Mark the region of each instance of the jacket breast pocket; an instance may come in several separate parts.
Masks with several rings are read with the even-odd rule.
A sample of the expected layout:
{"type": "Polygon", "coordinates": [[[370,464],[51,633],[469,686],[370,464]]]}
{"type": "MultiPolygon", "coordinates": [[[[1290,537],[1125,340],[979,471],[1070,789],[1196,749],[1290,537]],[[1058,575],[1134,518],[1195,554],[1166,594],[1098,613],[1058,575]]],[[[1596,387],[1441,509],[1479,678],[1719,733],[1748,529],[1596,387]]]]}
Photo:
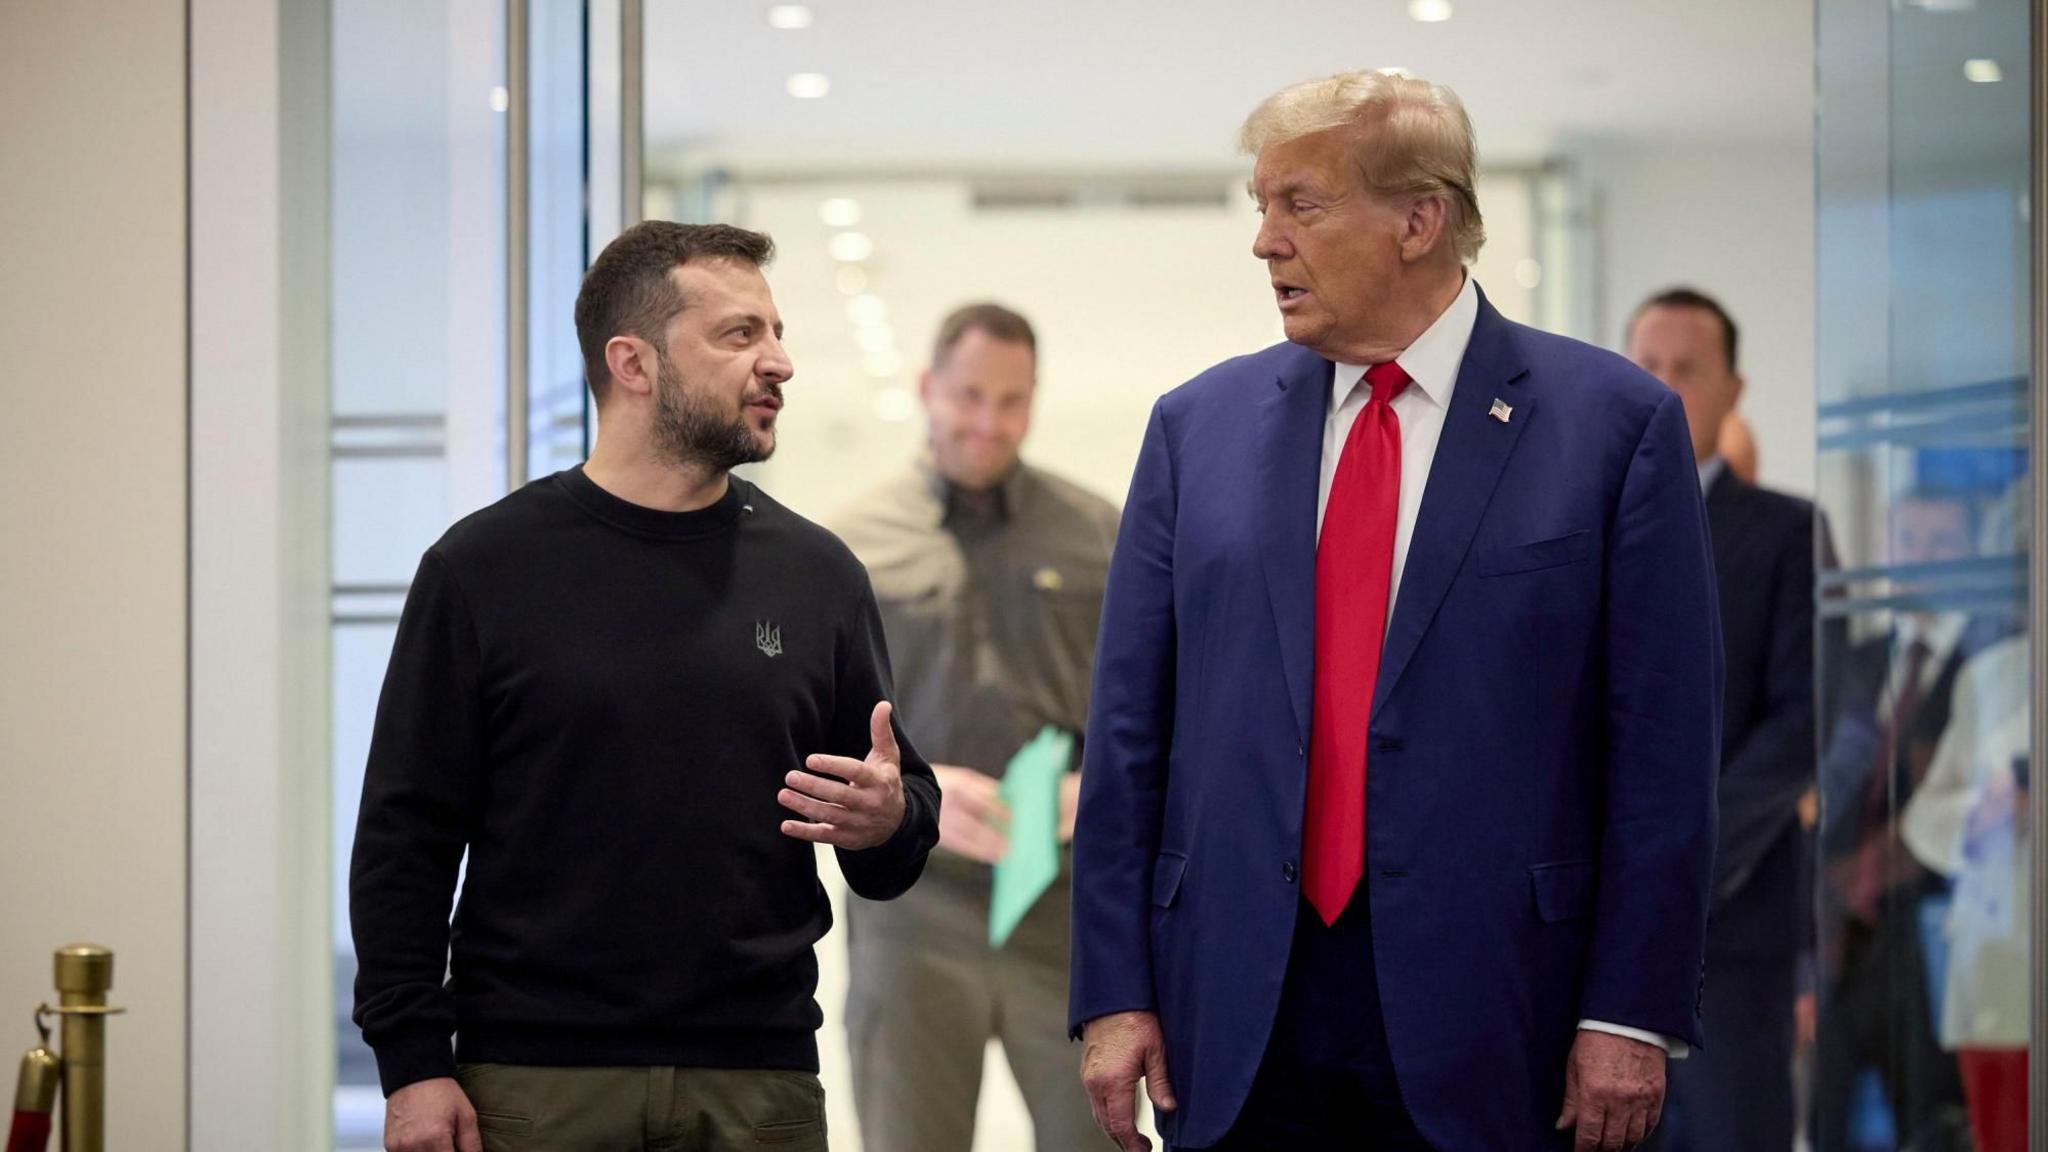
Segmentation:
{"type": "Polygon", "coordinates": [[[1537,915],[1544,923],[1556,923],[1585,918],[1591,914],[1597,883],[1596,865],[1591,861],[1570,861],[1538,865],[1530,869],[1537,915]]]}
{"type": "Polygon", "coordinates": [[[1187,863],[1186,857],[1180,853],[1160,852],[1155,860],[1152,881],[1152,903],[1155,908],[1162,910],[1171,908],[1177,899],[1187,863]]]}
{"type": "Polygon", "coordinates": [[[1549,569],[1583,561],[1593,554],[1594,537],[1591,529],[1583,529],[1569,534],[1523,544],[1494,548],[1483,552],[1476,560],[1476,575],[1483,577],[1501,576],[1549,569]]]}

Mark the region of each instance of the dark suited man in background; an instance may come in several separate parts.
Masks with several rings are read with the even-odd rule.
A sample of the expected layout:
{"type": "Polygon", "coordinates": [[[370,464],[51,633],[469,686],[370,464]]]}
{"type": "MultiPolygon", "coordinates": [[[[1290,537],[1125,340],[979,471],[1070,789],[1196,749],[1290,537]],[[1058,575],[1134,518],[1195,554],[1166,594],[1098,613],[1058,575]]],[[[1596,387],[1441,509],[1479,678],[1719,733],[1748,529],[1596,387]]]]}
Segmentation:
{"type": "Polygon", "coordinates": [[[1701,1010],[1709,1044],[1674,1070],[1659,1146],[1676,1152],[1784,1152],[1792,1147],[1796,1120],[1792,1076],[1797,965],[1812,912],[1798,802],[1814,781],[1814,508],[1809,502],[1754,486],[1736,475],[1717,447],[1745,384],[1737,369],[1738,328],[1718,302],[1692,289],[1677,287],[1641,304],[1628,327],[1627,356],[1676,391],[1684,405],[1705,500],[1717,576],[1725,667],[1719,796],[1720,819],[1707,938],[1707,976],[1701,1010]]]}
{"type": "Polygon", "coordinates": [[[1681,401],[1624,358],[1507,321],[1466,273],[1483,240],[1470,121],[1450,90],[1408,77],[1356,72],[1286,88],[1252,112],[1242,136],[1263,221],[1251,248],[1271,283],[1288,342],[1216,366],[1157,402],[1141,450],[1108,579],[1076,841],[1072,1027],[1085,1034],[1083,1072],[1098,1119],[1126,1152],[1147,1148],[1131,1121],[1141,1077],[1175,1149],[1620,1149],[1640,1142],[1659,1120],[1667,1059],[1700,1042],[1697,1015],[1713,845],[1721,648],[1704,511],[1681,401]]]}

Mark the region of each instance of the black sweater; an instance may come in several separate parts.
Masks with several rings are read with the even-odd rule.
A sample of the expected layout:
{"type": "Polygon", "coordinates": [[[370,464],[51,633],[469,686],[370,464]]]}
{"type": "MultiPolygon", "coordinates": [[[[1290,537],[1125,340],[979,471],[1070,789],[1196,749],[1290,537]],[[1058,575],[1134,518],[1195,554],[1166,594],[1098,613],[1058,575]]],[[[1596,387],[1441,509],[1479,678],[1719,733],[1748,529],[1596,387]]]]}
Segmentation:
{"type": "MultiPolygon", "coordinates": [[[[695,513],[663,513],[614,498],[575,469],[533,483],[457,524],[425,554],[404,608],[376,717],[352,861],[350,907],[358,961],[355,1019],[377,1056],[384,1091],[453,1072],[452,1032],[462,1061],[595,1066],[663,1065],[816,1069],[815,943],[832,923],[811,845],[781,833],[783,776],[816,752],[864,759],[870,749],[869,713],[893,692],[877,609],[864,569],[837,539],[735,477],[721,502],[695,513]],[[451,930],[448,916],[465,850],[468,864],[451,930]]],[[[889,843],[837,857],[855,894],[886,900],[911,887],[937,837],[938,792],[930,769],[901,735],[906,819],[889,843]]]]}

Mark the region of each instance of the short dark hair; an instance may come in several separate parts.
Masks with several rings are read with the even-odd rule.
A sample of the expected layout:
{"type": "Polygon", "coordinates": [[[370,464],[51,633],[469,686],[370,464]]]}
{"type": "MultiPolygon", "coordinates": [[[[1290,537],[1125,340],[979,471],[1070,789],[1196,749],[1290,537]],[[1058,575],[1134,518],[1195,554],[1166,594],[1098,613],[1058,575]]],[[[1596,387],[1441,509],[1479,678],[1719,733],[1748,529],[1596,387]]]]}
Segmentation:
{"type": "Polygon", "coordinates": [[[646,221],[626,230],[608,244],[585,273],[573,312],[591,395],[602,402],[611,381],[604,348],[615,335],[635,335],[663,349],[666,326],[688,303],[669,276],[671,271],[694,260],[727,259],[763,268],[773,259],[774,245],[769,235],[723,224],[684,224],[667,221],[646,221]]]}
{"type": "Polygon", "coordinates": [[[1630,318],[1629,329],[1631,333],[1643,314],[1653,308],[1690,308],[1706,311],[1718,320],[1723,332],[1723,343],[1728,367],[1732,372],[1737,367],[1738,335],[1737,326],[1727,311],[1715,298],[1687,285],[1668,289],[1650,297],[1637,308],[1630,318]]]}
{"type": "Polygon", "coordinates": [[[940,364],[956,345],[972,331],[983,331],[993,338],[1007,343],[1022,344],[1036,356],[1037,348],[1034,330],[1026,318],[1014,310],[993,302],[977,302],[957,308],[944,319],[934,344],[932,360],[934,365],[940,364]]]}

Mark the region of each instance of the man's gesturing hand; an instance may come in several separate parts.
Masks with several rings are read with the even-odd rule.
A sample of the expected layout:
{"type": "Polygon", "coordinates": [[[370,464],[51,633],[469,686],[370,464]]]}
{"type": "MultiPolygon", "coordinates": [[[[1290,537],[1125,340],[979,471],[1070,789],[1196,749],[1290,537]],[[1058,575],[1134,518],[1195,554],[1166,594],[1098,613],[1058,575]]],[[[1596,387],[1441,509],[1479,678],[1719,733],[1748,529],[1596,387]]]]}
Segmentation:
{"type": "Polygon", "coordinates": [[[900,776],[900,754],[891,723],[892,705],[885,701],[877,704],[871,716],[871,750],[864,761],[830,755],[812,755],[805,760],[808,771],[790,771],[778,802],[811,821],[784,820],[781,832],[794,838],[858,851],[884,844],[901,827],[906,811],[900,776]]]}
{"type": "Polygon", "coordinates": [[[1591,1030],[1579,1031],[1568,1062],[1564,1106],[1556,1126],[1559,1131],[1576,1128],[1574,1152],[1618,1152],[1641,1143],[1658,1124],[1665,1096],[1665,1053],[1660,1047],[1624,1037],[1591,1030]]]}
{"type": "Polygon", "coordinates": [[[1113,1014],[1088,1021],[1083,1032],[1082,1076],[1095,1121],[1123,1152],[1149,1152],[1150,1141],[1138,1132],[1135,1120],[1137,1083],[1142,1076],[1154,1107],[1160,1111],[1173,1111],[1175,1103],[1167,1072],[1163,1036],[1157,1016],[1152,1012],[1133,1011],[1113,1014]]]}

